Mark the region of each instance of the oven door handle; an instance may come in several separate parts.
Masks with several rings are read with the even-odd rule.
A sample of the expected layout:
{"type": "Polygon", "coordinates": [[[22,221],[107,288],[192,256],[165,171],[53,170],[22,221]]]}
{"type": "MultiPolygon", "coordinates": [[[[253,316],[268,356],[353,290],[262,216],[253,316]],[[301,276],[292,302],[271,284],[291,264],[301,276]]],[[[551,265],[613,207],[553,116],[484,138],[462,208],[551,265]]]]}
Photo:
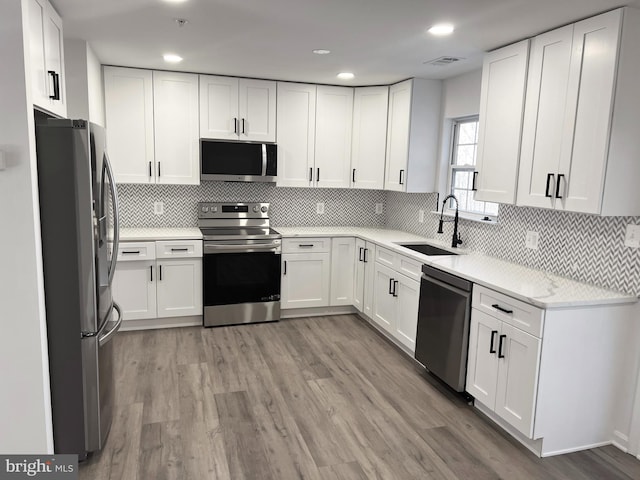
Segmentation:
{"type": "Polygon", "coordinates": [[[239,245],[241,244],[233,245],[210,245],[204,244],[204,254],[213,254],[236,253],[250,253],[270,251],[277,253],[279,253],[282,245],[276,244],[259,244],[239,245]]]}

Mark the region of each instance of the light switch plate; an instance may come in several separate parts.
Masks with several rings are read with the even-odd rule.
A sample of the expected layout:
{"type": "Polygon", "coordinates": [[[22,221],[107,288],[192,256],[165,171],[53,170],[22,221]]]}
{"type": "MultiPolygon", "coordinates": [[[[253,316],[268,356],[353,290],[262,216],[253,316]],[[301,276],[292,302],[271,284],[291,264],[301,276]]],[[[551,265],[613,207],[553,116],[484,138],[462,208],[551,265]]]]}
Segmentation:
{"type": "Polygon", "coordinates": [[[640,248],[640,225],[630,224],[626,227],[625,241],[625,246],[633,248],[640,248]]]}
{"type": "Polygon", "coordinates": [[[162,202],[156,201],[158,202],[154,202],[153,206],[154,210],[154,214],[159,215],[163,215],[164,213],[164,203],[162,202]]]}
{"type": "Polygon", "coordinates": [[[539,237],[539,233],[534,231],[527,231],[526,234],[525,244],[526,248],[537,250],[538,249],[539,237]]]}
{"type": "Polygon", "coordinates": [[[424,215],[425,213],[423,209],[419,209],[419,213],[418,220],[419,223],[424,223],[424,215]]]}
{"type": "Polygon", "coordinates": [[[318,202],[316,206],[316,210],[317,214],[324,214],[325,212],[325,204],[322,202],[318,202]]]}
{"type": "Polygon", "coordinates": [[[376,203],[375,206],[375,213],[378,214],[382,214],[383,212],[383,204],[381,203],[376,203]]]}

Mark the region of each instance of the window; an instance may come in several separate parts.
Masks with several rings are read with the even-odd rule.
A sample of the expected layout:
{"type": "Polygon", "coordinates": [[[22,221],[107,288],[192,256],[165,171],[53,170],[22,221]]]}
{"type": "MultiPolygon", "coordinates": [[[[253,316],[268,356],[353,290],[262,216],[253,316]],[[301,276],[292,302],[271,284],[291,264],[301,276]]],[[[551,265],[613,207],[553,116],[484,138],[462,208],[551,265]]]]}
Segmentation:
{"type": "MultiPolygon", "coordinates": [[[[488,216],[497,217],[499,204],[474,200],[473,182],[476,160],[478,137],[478,116],[455,120],[453,126],[449,184],[449,191],[459,200],[459,211],[469,213],[480,218],[488,216]]],[[[451,199],[447,208],[455,209],[455,203],[451,199]]]]}

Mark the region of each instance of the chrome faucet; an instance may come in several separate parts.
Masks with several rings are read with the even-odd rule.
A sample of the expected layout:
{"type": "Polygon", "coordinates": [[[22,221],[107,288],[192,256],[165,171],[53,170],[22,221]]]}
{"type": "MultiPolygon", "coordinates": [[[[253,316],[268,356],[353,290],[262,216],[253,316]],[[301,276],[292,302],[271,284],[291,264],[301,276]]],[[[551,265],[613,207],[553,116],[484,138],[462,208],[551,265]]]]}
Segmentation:
{"type": "Polygon", "coordinates": [[[439,222],[437,233],[442,234],[443,232],[443,223],[454,221],[454,228],[451,247],[456,249],[458,245],[463,243],[458,232],[458,224],[459,220],[458,209],[458,200],[452,193],[444,198],[442,205],[442,209],[439,222]],[[449,199],[455,200],[456,205],[455,216],[453,220],[449,219],[445,220],[443,217],[444,210],[446,203],[449,199]]]}

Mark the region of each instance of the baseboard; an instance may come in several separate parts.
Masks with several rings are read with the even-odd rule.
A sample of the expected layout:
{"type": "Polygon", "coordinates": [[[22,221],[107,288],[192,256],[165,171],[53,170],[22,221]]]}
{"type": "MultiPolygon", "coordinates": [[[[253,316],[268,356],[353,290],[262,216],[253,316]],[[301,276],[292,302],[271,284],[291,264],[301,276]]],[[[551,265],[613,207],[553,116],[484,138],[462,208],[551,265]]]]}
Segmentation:
{"type": "Polygon", "coordinates": [[[319,316],[340,315],[357,313],[357,311],[352,305],[348,305],[346,306],[335,306],[319,307],[305,308],[283,309],[281,311],[281,318],[284,319],[319,316]]]}
{"type": "Polygon", "coordinates": [[[614,435],[611,443],[616,447],[626,453],[629,453],[629,437],[626,435],[616,430],[614,431],[614,435]]]}
{"type": "Polygon", "coordinates": [[[129,320],[123,321],[120,331],[129,331],[144,330],[168,328],[174,328],[192,326],[203,326],[203,316],[186,316],[184,317],[175,317],[151,319],[129,320]]]}
{"type": "Polygon", "coordinates": [[[548,457],[567,454],[582,451],[601,447],[610,445],[614,442],[610,441],[602,441],[604,442],[599,442],[591,444],[583,445],[566,449],[558,450],[556,451],[546,452],[541,455],[543,457],[548,457]]]}

